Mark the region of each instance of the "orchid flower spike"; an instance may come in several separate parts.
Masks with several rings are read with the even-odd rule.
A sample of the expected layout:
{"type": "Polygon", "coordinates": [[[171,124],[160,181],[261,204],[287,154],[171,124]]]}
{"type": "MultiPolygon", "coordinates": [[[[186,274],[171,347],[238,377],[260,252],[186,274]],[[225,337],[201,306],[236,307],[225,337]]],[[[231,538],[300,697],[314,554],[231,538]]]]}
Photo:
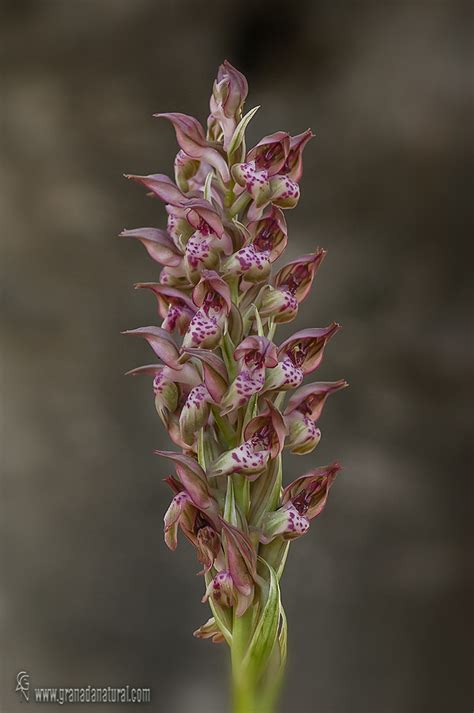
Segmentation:
{"type": "Polygon", "coordinates": [[[308,296],[327,252],[322,248],[280,264],[289,241],[285,210],[295,208],[300,198],[304,150],[314,133],[309,129],[291,137],[286,131],[271,132],[247,150],[246,130],[258,107],[244,111],[249,86],[243,74],[227,60],[222,63],[213,84],[206,127],[187,113],[156,113],[172,124],[178,145],[173,168],[174,180],[165,174],[126,175],[150,196],[164,202],[163,226],[126,229],[120,234],[142,244],[158,271],[150,280],[134,286],[151,294],[156,302],[157,323],[124,332],[145,339],[157,359],[127,373],[148,376],[156,411],[169,436],[173,450],[158,450],[161,473],[166,462],[175,472],[163,478],[173,492],[164,516],[164,539],[169,550],[176,550],[179,534],[194,548],[202,578],[202,601],[210,607],[208,620],[194,631],[194,637],[230,646],[236,712],[263,710],[270,713],[286,661],[286,621],[279,586],[290,544],[308,531],[311,522],[322,513],[340,465],[316,467],[287,486],[283,463],[283,453],[306,454],[315,449],[321,437],[319,421],[328,396],[347,387],[346,380],[302,383],[320,366],[328,343],[340,328],[336,321],[326,327],[302,329],[283,341],[274,337],[277,326],[295,319],[300,305],[308,296]]]}

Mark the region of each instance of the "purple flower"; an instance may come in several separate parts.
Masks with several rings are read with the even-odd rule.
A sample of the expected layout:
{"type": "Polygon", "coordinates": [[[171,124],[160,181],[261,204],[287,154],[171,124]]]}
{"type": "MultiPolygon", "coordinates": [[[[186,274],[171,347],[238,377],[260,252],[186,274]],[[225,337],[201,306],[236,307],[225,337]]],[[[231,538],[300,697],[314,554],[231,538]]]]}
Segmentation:
{"type": "Polygon", "coordinates": [[[329,491],[340,468],[339,464],[335,463],[329,466],[317,468],[305,475],[299,477],[283,490],[282,507],[275,512],[267,514],[264,519],[260,538],[263,543],[267,543],[282,534],[285,539],[294,539],[306,533],[309,528],[311,520],[321,514],[326,504],[329,491]]]}
{"type": "Polygon", "coordinates": [[[321,432],[315,425],[320,416],[326,400],[329,395],[349,385],[344,379],[336,382],[322,382],[305,385],[296,391],[290,398],[284,413],[286,423],[289,429],[289,435],[286,445],[290,448],[292,453],[299,454],[305,454],[311,452],[318,444],[321,437],[321,432]]]}
{"type": "Polygon", "coordinates": [[[322,361],[325,347],[330,338],[340,329],[340,324],[332,323],[329,327],[301,330],[283,342],[278,349],[278,354],[281,360],[275,368],[268,372],[264,387],[265,391],[274,390],[287,390],[299,386],[304,378],[318,367],[322,361]]]}
{"type": "Polygon", "coordinates": [[[278,362],[277,350],[275,345],[264,337],[254,336],[249,336],[241,342],[234,353],[234,358],[240,365],[239,373],[229,388],[221,403],[221,414],[227,414],[246,404],[252,395],[260,393],[264,386],[266,368],[272,368],[277,366],[278,362]]]}
{"type": "Polygon", "coordinates": [[[267,410],[249,421],[244,430],[243,434],[244,442],[240,445],[224,453],[213,463],[209,467],[207,471],[208,477],[212,477],[237,473],[247,476],[252,480],[259,476],[266,468],[269,460],[277,457],[283,449],[287,432],[287,428],[282,415],[279,411],[271,402],[267,401],[267,410]]]}

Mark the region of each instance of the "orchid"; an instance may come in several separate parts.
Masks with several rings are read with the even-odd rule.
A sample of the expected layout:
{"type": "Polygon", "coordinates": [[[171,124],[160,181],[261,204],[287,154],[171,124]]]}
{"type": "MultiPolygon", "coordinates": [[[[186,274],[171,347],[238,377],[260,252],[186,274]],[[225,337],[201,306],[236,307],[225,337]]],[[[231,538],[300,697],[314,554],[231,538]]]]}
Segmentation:
{"type": "Polygon", "coordinates": [[[311,521],[322,513],[340,466],[336,464],[315,468],[284,486],[282,455],[286,447],[294,454],[308,454],[316,448],[322,435],[318,424],[328,396],[348,386],[346,381],[302,383],[320,367],[327,345],[340,327],[335,321],[327,327],[303,329],[281,342],[274,338],[277,325],[295,319],[300,304],[306,299],[326,253],[321,247],[274,269],[289,243],[285,211],[298,205],[303,167],[303,150],[313,135],[309,129],[293,137],[281,130],[268,135],[247,151],[245,130],[258,108],[242,113],[249,89],[245,77],[226,60],[219,68],[212,92],[207,129],[195,118],[181,113],[156,114],[172,123],[179,147],[174,163],[174,181],[164,174],[126,175],[165,204],[166,228],[147,227],[121,231],[121,235],[139,241],[161,270],[153,282],[140,282],[134,286],[154,295],[160,324],[127,330],[125,334],[143,337],[159,361],[135,368],[128,374],[149,376],[156,410],[176,450],[155,450],[175,471],[164,478],[173,495],[164,517],[164,540],[169,549],[176,550],[180,531],[195,550],[204,581],[202,601],[209,605],[211,615],[194,633],[195,637],[225,644],[231,649],[234,713],[272,713],[285,669],[287,624],[280,593],[280,583],[290,543],[307,532],[311,521]]]}

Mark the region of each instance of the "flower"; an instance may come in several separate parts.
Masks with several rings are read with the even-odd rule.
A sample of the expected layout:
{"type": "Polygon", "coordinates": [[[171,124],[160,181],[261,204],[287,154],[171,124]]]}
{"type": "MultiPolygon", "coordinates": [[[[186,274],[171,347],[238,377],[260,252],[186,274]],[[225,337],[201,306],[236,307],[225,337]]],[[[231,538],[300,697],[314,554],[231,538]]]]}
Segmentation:
{"type": "Polygon", "coordinates": [[[183,340],[182,349],[195,348],[211,349],[219,345],[227,322],[227,317],[231,309],[231,303],[230,290],[227,284],[216,271],[202,270],[199,282],[193,290],[193,300],[198,309],[190,323],[183,340]]]}
{"type": "Polygon", "coordinates": [[[278,364],[277,347],[265,337],[255,336],[249,336],[243,340],[234,352],[234,359],[239,362],[241,366],[237,376],[230,386],[221,403],[221,413],[225,415],[246,404],[253,395],[261,392],[265,383],[265,367],[272,368],[278,364]]]}
{"type": "Polygon", "coordinates": [[[221,152],[209,142],[205,138],[204,130],[198,120],[191,116],[180,113],[159,113],[153,115],[157,118],[164,118],[169,120],[172,124],[175,130],[178,143],[180,147],[186,155],[193,159],[203,160],[215,168],[226,184],[230,179],[229,171],[225,160],[221,152]]]}
{"type": "Polygon", "coordinates": [[[181,335],[185,334],[193,317],[197,310],[192,300],[187,294],[180,290],[157,283],[136,283],[135,289],[147,289],[153,292],[157,298],[158,304],[158,310],[163,320],[161,328],[171,333],[176,329],[181,335]]]}
{"type": "Polygon", "coordinates": [[[333,323],[326,328],[301,330],[282,343],[278,349],[278,354],[282,359],[275,368],[268,372],[264,387],[264,391],[275,390],[287,390],[299,386],[304,377],[316,369],[321,363],[326,345],[330,338],[340,329],[340,324],[333,323]]]}
{"type": "Polygon", "coordinates": [[[286,539],[294,539],[306,533],[309,528],[311,520],[320,515],[326,504],[329,491],[340,468],[338,462],[328,466],[317,468],[305,475],[299,477],[283,490],[282,507],[275,512],[270,512],[265,516],[260,537],[261,542],[268,543],[281,534],[286,539]]]}
{"type": "Polygon", "coordinates": [[[244,430],[243,434],[244,442],[240,445],[224,453],[213,463],[207,468],[207,476],[212,477],[237,473],[247,476],[252,480],[259,476],[266,468],[269,460],[277,457],[283,449],[287,430],[285,422],[281,413],[271,402],[267,401],[267,410],[249,421],[244,430]]]}
{"type": "Polygon", "coordinates": [[[346,380],[340,380],[336,382],[317,382],[306,385],[297,390],[290,398],[284,413],[286,423],[289,429],[289,435],[286,445],[291,448],[291,453],[304,454],[311,452],[318,444],[322,433],[315,425],[321,414],[326,400],[329,395],[348,386],[346,380]]]}

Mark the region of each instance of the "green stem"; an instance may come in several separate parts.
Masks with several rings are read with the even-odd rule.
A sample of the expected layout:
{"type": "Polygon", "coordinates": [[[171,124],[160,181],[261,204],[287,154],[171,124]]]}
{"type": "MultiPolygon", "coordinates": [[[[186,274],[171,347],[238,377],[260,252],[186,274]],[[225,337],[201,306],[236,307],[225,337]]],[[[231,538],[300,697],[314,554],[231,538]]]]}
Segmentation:
{"type": "Polygon", "coordinates": [[[242,663],[246,653],[252,631],[252,621],[253,613],[251,608],[240,617],[234,616],[232,646],[231,650],[233,689],[233,713],[272,713],[274,701],[273,690],[259,690],[256,681],[247,671],[243,670],[242,663]]]}

